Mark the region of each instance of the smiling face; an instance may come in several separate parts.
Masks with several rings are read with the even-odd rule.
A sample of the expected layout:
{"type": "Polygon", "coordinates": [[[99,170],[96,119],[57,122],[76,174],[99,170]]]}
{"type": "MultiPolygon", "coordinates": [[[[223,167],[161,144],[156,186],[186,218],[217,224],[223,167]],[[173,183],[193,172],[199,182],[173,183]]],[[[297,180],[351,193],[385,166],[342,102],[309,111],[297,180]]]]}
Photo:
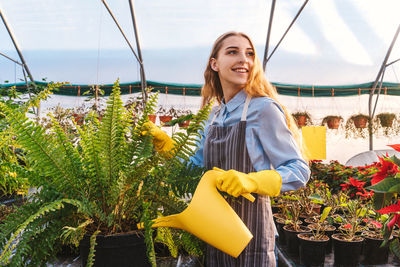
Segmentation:
{"type": "Polygon", "coordinates": [[[210,63],[211,68],[218,74],[224,94],[225,101],[227,101],[243,88],[246,84],[249,77],[249,74],[254,62],[254,51],[248,39],[242,36],[230,36],[224,40],[218,53],[216,58],[211,58],[210,63]]]}

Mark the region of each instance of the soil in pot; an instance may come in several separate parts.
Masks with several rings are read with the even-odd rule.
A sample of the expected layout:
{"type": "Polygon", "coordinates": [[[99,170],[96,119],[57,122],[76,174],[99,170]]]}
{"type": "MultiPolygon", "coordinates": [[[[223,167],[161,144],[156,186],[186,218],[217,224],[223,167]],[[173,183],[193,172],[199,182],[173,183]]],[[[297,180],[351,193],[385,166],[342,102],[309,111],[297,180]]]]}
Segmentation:
{"type": "Polygon", "coordinates": [[[334,263],[336,267],[349,266],[359,266],[361,252],[364,239],[363,237],[358,236],[355,240],[351,241],[347,241],[344,239],[342,234],[333,234],[332,237],[333,241],[334,255],[334,263]]]}
{"type": "Polygon", "coordinates": [[[287,252],[292,256],[298,256],[299,254],[299,241],[297,235],[297,234],[310,232],[311,231],[308,227],[304,226],[300,226],[296,227],[299,229],[293,229],[291,225],[285,225],[283,228],[285,235],[287,247],[287,252]]]}
{"type": "Polygon", "coordinates": [[[325,258],[325,252],[326,246],[329,240],[329,237],[325,235],[320,236],[320,238],[316,239],[313,234],[309,233],[302,233],[297,235],[300,245],[299,249],[300,263],[305,266],[324,266],[325,258]]]}
{"type": "MultiPolygon", "coordinates": [[[[96,239],[95,254],[95,261],[93,266],[98,267],[125,267],[129,266],[142,267],[146,267],[150,266],[146,253],[146,247],[143,234],[140,232],[132,232],[134,233],[129,233],[106,236],[98,235],[96,239]]],[[[80,254],[82,266],[86,266],[90,244],[90,235],[85,235],[80,244],[80,254]]]]}
{"type": "Polygon", "coordinates": [[[382,243],[385,240],[382,238],[376,238],[368,236],[363,237],[365,238],[363,250],[363,255],[364,257],[362,263],[366,265],[374,265],[385,264],[388,262],[389,252],[389,248],[387,244],[385,247],[380,247],[382,243]]]}

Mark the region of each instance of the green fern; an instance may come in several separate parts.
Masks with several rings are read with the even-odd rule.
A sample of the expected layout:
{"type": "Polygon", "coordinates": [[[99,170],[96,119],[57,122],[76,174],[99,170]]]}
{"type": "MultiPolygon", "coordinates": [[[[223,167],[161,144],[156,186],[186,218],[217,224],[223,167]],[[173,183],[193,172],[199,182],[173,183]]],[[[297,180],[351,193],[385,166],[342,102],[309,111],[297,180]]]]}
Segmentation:
{"type": "MultiPolygon", "coordinates": [[[[19,112],[0,106],[17,137],[17,142],[21,145],[32,168],[29,176],[29,183],[41,189],[31,197],[31,202],[17,209],[16,213],[8,217],[0,227],[0,246],[4,248],[0,257],[1,262],[14,266],[38,266],[43,265],[54,256],[63,242],[77,245],[86,233],[94,237],[99,234],[111,234],[136,230],[136,224],[143,221],[145,228],[145,240],[149,260],[155,267],[155,256],[152,232],[152,219],[157,217],[162,210],[162,215],[177,213],[187,208],[187,204],[179,198],[193,192],[204,170],[190,165],[186,162],[194,153],[193,149],[197,144],[199,133],[208,117],[210,106],[206,106],[193,117],[191,124],[184,133],[178,133],[173,136],[176,145],[174,150],[170,156],[161,155],[154,150],[151,135],[144,133],[144,124],[149,121],[147,115],[153,113],[157,103],[157,94],[151,94],[143,109],[134,114],[134,107],[125,111],[122,104],[118,82],[116,82],[111,95],[107,102],[106,112],[101,122],[94,116],[89,115],[82,126],[76,125],[76,136],[67,135],[57,121],[53,120],[52,127],[46,130],[37,123],[25,117],[26,107],[19,112]]],[[[174,240],[176,247],[187,247],[190,251],[198,253],[189,245],[181,246],[179,239],[174,240]]],[[[88,260],[88,264],[94,260],[94,244],[91,240],[92,249],[88,260]]],[[[173,249],[169,234],[166,238],[173,249]]]]}

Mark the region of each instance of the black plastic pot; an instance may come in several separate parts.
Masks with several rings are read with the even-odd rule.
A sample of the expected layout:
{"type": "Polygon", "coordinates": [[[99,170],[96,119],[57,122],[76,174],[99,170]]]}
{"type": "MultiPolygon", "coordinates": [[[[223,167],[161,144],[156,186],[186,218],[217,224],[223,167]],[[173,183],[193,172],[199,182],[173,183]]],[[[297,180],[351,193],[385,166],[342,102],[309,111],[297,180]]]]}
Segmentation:
{"type": "Polygon", "coordinates": [[[308,227],[304,226],[299,226],[299,230],[298,231],[292,230],[290,225],[285,225],[283,228],[285,235],[287,246],[287,252],[292,256],[298,256],[299,254],[299,241],[297,235],[297,234],[302,233],[310,232],[311,231],[308,227]]]}
{"type": "Polygon", "coordinates": [[[358,237],[357,240],[351,241],[345,241],[340,238],[341,234],[333,234],[332,237],[333,241],[334,255],[334,261],[335,267],[344,267],[359,266],[361,252],[364,239],[363,237],[358,237]]]}
{"type": "MultiPolygon", "coordinates": [[[[137,233],[122,234],[106,236],[99,235],[96,239],[95,254],[95,258],[94,267],[126,267],[130,266],[141,267],[146,267],[150,266],[146,253],[146,247],[144,241],[143,233],[139,232],[137,233]]],[[[82,266],[86,266],[90,245],[90,235],[85,235],[80,244],[80,254],[82,266]]]]}
{"type": "Polygon", "coordinates": [[[385,264],[388,262],[389,252],[389,248],[387,245],[384,247],[380,248],[381,245],[383,241],[383,239],[378,239],[370,237],[365,237],[363,254],[364,254],[363,264],[368,265],[374,265],[385,264]]]}
{"type": "Polygon", "coordinates": [[[308,266],[324,266],[325,258],[325,252],[327,244],[329,240],[329,236],[324,236],[322,240],[309,240],[308,238],[314,235],[310,233],[303,233],[297,235],[300,244],[299,251],[300,261],[301,265],[308,266]]]}
{"type": "Polygon", "coordinates": [[[278,241],[280,246],[286,246],[286,242],[285,233],[283,229],[283,228],[285,225],[285,221],[282,219],[277,219],[276,218],[275,223],[277,229],[278,235],[278,241]]]}

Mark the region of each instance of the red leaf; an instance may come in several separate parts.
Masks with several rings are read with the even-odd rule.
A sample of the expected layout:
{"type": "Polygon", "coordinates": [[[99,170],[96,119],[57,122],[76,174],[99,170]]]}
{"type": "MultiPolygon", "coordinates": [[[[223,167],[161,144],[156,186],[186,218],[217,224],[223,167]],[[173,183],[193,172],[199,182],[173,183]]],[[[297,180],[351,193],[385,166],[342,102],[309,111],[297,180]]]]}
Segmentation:
{"type": "Polygon", "coordinates": [[[384,214],[396,212],[400,211],[400,206],[398,202],[397,204],[391,205],[383,208],[379,210],[376,211],[380,213],[383,214],[384,214]]]}
{"type": "Polygon", "coordinates": [[[399,151],[400,153],[400,144],[397,144],[393,145],[389,145],[387,146],[391,147],[397,151],[399,151]]]}

